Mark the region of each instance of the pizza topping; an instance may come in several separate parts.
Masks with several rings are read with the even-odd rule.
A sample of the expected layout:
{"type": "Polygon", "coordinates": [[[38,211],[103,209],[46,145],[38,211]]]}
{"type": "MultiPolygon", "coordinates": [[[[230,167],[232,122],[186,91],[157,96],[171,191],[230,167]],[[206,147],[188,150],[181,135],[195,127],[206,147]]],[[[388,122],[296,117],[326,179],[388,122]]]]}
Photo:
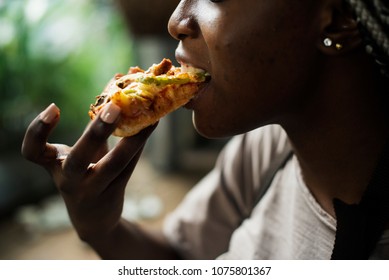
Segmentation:
{"type": "Polygon", "coordinates": [[[170,71],[172,67],[173,66],[171,61],[168,59],[164,58],[161,63],[152,65],[146,73],[150,73],[156,76],[157,76],[168,73],[169,69],[170,71]]]}
{"type": "Polygon", "coordinates": [[[107,95],[101,95],[99,96],[98,96],[96,101],[94,105],[92,105],[96,107],[101,105],[105,103],[107,98],[107,95]]]}
{"type": "Polygon", "coordinates": [[[114,103],[122,109],[121,114],[121,119],[113,135],[122,136],[127,136],[134,135],[142,129],[156,122],[162,117],[172,111],[177,109],[185,104],[194,97],[203,83],[209,80],[209,74],[202,70],[187,65],[182,67],[174,67],[169,59],[164,59],[161,63],[153,65],[146,71],[138,67],[131,67],[126,75],[120,74],[116,74],[101,95],[97,97],[96,103],[90,106],[89,116],[93,119],[104,106],[110,102],[114,103]]]}
{"type": "Polygon", "coordinates": [[[147,77],[142,77],[137,80],[139,82],[144,84],[149,85],[153,84],[157,86],[164,86],[170,84],[184,84],[190,82],[190,78],[188,77],[183,77],[165,76],[145,76],[147,77]]]}
{"type": "Polygon", "coordinates": [[[138,91],[136,89],[130,88],[126,88],[122,91],[124,95],[125,93],[126,95],[135,93],[138,91]]]}
{"type": "Polygon", "coordinates": [[[116,85],[120,88],[122,89],[126,88],[126,87],[134,82],[140,77],[144,76],[143,72],[135,72],[137,73],[128,74],[121,77],[116,81],[116,85]]]}

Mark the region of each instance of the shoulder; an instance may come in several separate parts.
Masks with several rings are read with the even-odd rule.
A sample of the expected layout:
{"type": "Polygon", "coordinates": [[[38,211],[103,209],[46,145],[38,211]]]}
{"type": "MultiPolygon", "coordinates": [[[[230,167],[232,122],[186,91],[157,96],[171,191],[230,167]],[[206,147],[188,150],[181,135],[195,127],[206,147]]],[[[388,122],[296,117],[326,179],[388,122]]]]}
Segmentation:
{"type": "Polygon", "coordinates": [[[263,167],[265,168],[274,158],[281,157],[291,151],[291,146],[287,135],[280,125],[268,125],[244,134],[233,137],[222,152],[221,161],[231,163],[235,161],[239,164],[243,164],[254,165],[253,168],[263,167]]]}
{"type": "Polygon", "coordinates": [[[286,133],[281,126],[277,125],[267,125],[269,126],[262,127],[247,133],[243,136],[245,139],[245,144],[247,148],[254,149],[259,149],[263,151],[261,152],[267,151],[272,153],[276,153],[281,152],[286,149],[290,149],[290,145],[289,140],[286,133]]]}
{"type": "Polygon", "coordinates": [[[230,141],[222,152],[217,162],[216,169],[220,171],[221,181],[232,189],[238,190],[242,193],[246,193],[245,197],[254,197],[263,184],[267,184],[269,178],[284,160],[291,153],[291,145],[285,132],[279,125],[269,125],[235,137],[230,141]],[[247,195],[248,191],[251,194],[247,195]]]}

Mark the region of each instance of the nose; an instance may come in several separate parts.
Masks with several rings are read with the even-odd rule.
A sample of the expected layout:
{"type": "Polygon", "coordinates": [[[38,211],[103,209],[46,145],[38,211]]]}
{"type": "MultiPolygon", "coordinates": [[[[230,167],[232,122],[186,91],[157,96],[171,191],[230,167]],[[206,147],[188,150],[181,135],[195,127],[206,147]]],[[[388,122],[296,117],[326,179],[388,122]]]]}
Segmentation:
{"type": "Polygon", "coordinates": [[[172,37],[178,40],[183,40],[189,37],[195,37],[196,35],[197,23],[196,23],[194,15],[190,13],[189,2],[193,2],[191,1],[182,0],[177,7],[171,16],[168,25],[168,30],[172,37]]]}

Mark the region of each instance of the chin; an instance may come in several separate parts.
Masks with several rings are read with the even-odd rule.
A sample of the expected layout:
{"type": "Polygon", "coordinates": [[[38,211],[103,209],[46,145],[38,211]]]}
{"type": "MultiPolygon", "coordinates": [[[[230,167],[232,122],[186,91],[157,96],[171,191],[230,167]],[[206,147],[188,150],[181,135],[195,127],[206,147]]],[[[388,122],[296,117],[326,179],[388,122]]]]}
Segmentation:
{"type": "Polygon", "coordinates": [[[242,126],[238,126],[234,125],[232,123],[225,120],[217,122],[217,120],[210,118],[203,120],[197,117],[196,118],[196,114],[193,114],[193,123],[194,127],[199,134],[204,137],[210,139],[217,139],[230,137],[247,132],[250,130],[245,130],[242,126]],[[233,125],[225,125],[227,124],[231,124],[233,125]]]}
{"type": "Polygon", "coordinates": [[[205,138],[214,139],[226,138],[231,137],[249,132],[263,126],[276,123],[271,121],[262,121],[262,122],[258,120],[254,122],[252,120],[254,119],[241,119],[234,116],[222,116],[219,114],[215,114],[216,111],[209,110],[205,115],[199,113],[194,110],[192,118],[194,127],[199,134],[205,138]]]}
{"type": "Polygon", "coordinates": [[[228,137],[225,133],[220,133],[216,130],[202,127],[200,127],[194,123],[194,127],[197,132],[203,137],[207,138],[208,139],[218,139],[228,137]]]}

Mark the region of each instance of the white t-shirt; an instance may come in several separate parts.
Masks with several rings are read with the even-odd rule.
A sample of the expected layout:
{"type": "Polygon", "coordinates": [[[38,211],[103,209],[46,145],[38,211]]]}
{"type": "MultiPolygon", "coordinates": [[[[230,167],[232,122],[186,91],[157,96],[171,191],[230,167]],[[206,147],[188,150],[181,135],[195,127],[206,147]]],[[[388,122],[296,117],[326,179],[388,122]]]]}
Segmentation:
{"type": "MultiPolygon", "coordinates": [[[[336,228],[336,220],[322,209],[310,192],[302,178],[301,171],[297,158],[292,156],[281,169],[281,164],[292,149],[284,131],[278,125],[270,125],[233,138],[222,152],[214,169],[196,186],[192,189],[179,206],[165,221],[164,232],[170,242],[185,258],[194,259],[298,259],[303,260],[330,259],[335,238],[336,228]],[[257,203],[259,191],[272,178],[270,187],[263,198],[257,203]],[[278,170],[273,178],[274,170],[278,170]]],[[[389,259],[389,233],[385,232],[372,258],[379,259],[389,259]]]]}

